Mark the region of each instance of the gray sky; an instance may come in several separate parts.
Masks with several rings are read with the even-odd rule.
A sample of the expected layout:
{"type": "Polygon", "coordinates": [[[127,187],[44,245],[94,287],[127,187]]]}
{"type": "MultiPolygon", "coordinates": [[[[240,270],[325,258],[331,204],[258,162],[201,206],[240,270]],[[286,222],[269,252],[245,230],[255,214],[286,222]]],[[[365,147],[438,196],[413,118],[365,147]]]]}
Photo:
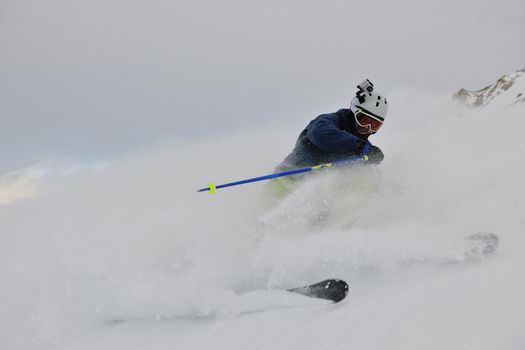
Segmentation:
{"type": "Polygon", "coordinates": [[[109,157],[164,138],[196,138],[250,126],[278,124],[282,118],[304,116],[305,123],[323,110],[327,112],[344,106],[350,98],[358,81],[367,76],[384,92],[409,87],[442,94],[450,94],[462,87],[478,89],[525,65],[525,4],[522,0],[458,1],[345,1],[275,0],[257,1],[235,0],[224,1],[112,0],[1,0],[0,8],[0,171],[58,155],[85,157],[109,157]]]}

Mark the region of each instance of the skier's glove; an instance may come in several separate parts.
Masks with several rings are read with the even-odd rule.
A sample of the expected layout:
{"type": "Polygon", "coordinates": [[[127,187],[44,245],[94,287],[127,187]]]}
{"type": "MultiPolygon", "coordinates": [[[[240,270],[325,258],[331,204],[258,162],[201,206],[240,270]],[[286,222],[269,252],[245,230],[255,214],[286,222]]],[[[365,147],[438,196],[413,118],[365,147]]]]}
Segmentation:
{"type": "Polygon", "coordinates": [[[372,145],[369,145],[368,158],[368,163],[375,164],[379,164],[383,161],[384,157],[384,155],[380,148],[377,147],[372,145]]]}

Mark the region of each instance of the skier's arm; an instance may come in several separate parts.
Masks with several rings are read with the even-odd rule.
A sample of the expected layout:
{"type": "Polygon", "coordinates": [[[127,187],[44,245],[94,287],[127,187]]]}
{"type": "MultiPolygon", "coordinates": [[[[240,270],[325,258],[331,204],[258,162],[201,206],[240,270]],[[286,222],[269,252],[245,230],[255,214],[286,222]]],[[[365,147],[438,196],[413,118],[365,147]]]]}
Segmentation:
{"type": "Polygon", "coordinates": [[[307,136],[310,142],[322,150],[327,152],[348,153],[359,153],[359,152],[367,141],[361,139],[337,127],[335,115],[327,115],[323,115],[315,119],[309,124],[308,129],[307,136]]]}

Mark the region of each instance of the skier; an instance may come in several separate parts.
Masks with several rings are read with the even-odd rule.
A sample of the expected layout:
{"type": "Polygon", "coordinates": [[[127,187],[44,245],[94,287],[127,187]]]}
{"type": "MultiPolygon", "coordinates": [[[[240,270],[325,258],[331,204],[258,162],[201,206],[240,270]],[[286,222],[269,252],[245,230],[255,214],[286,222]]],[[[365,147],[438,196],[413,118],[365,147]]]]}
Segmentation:
{"type": "MultiPolygon", "coordinates": [[[[352,156],[360,156],[366,154],[368,158],[367,164],[380,164],[384,157],[383,152],[368,141],[369,136],[376,133],[383,124],[388,108],[387,100],[383,95],[374,90],[374,85],[366,78],[357,86],[358,90],[355,96],[351,101],[349,109],[341,109],[334,113],[323,114],[312,120],[300,134],[292,151],[276,168],[276,172],[288,171],[293,169],[323,164],[346,159],[352,156]]],[[[265,203],[262,207],[270,207],[286,196],[296,187],[299,176],[290,177],[288,176],[275,179],[268,183],[261,197],[261,203],[265,203]]]]}
{"type": "Polygon", "coordinates": [[[384,157],[383,152],[377,147],[372,145],[368,140],[369,136],[376,133],[383,124],[388,108],[387,99],[375,90],[370,80],[366,79],[357,86],[356,96],[352,100],[349,109],[341,109],[334,113],[323,114],[312,120],[300,134],[293,150],[276,169],[276,171],[285,171],[297,168],[327,163],[347,158],[356,155],[363,155],[366,145],[368,145],[368,162],[372,164],[380,164],[384,157]]]}

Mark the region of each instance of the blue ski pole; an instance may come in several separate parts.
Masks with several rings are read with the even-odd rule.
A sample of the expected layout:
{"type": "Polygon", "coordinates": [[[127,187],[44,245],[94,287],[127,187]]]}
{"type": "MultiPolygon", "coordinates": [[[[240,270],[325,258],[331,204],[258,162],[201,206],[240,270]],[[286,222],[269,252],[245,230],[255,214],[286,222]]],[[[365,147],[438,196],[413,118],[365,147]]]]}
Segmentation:
{"type": "Polygon", "coordinates": [[[215,194],[217,189],[255,182],[287,176],[328,168],[335,166],[341,165],[345,165],[359,161],[365,161],[369,160],[367,155],[369,146],[366,143],[364,150],[364,155],[360,156],[354,156],[346,159],[323,164],[286,171],[253,178],[217,185],[211,182],[208,183],[208,187],[198,189],[198,192],[204,192],[209,191],[210,194],[215,194]]]}

